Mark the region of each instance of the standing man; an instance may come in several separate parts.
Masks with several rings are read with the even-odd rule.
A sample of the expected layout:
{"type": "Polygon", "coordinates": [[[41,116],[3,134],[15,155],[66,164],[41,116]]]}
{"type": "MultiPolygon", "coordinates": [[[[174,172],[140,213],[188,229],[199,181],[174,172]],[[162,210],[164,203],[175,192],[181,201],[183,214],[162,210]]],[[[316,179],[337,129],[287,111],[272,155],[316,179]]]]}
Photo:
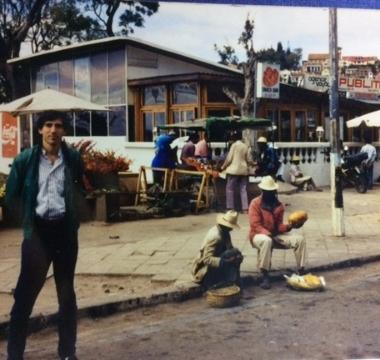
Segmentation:
{"type": "Polygon", "coordinates": [[[292,224],[283,224],[283,218],[285,209],[282,203],[278,200],[277,193],[278,185],[271,176],[264,176],[258,186],[262,190],[262,194],[251,201],[249,208],[249,215],[250,231],[248,237],[252,246],[258,250],[258,266],[262,274],[261,288],[266,289],[270,289],[270,282],[269,273],[271,266],[272,248],[288,249],[293,249],[296,258],[297,268],[300,273],[304,273],[304,269],[306,257],[306,246],[305,239],[301,236],[285,234],[292,229],[292,224]]]}
{"type": "Polygon", "coordinates": [[[231,137],[233,143],[231,146],[226,159],[221,168],[222,172],[224,169],[227,175],[226,192],[226,206],[227,210],[236,210],[235,199],[235,191],[239,190],[240,196],[242,213],[248,213],[248,196],[247,191],[249,167],[248,166],[251,162],[249,156],[249,148],[241,139],[241,134],[237,132],[234,132],[231,137]]]}
{"type": "Polygon", "coordinates": [[[376,159],[377,153],[376,148],[372,145],[371,140],[369,136],[368,135],[365,139],[366,144],[362,146],[361,150],[359,151],[362,153],[367,153],[368,156],[367,159],[363,161],[365,172],[365,173],[367,180],[368,189],[372,189],[373,185],[373,169],[374,163],[376,159]]]}
{"type": "Polygon", "coordinates": [[[60,359],[74,360],[76,348],[77,312],[76,297],[73,283],[78,247],[78,213],[76,208],[78,197],[82,195],[82,183],[83,167],[80,153],[69,147],[62,141],[67,120],[64,113],[50,111],[41,114],[37,125],[41,140],[40,144],[24,151],[15,158],[7,184],[6,203],[9,207],[19,199],[22,209],[24,238],[21,253],[21,269],[14,295],[15,301],[11,311],[8,345],[8,360],[22,360],[26,342],[28,320],[39,292],[44,284],[49,267],[52,262],[59,306],[59,339],[58,352],[60,359]]]}

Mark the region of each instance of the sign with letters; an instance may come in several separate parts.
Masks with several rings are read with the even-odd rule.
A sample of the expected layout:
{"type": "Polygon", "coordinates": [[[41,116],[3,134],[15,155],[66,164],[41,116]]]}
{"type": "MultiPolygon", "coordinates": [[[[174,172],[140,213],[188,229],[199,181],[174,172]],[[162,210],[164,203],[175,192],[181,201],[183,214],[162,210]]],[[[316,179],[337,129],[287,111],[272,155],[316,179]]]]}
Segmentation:
{"type": "Polygon", "coordinates": [[[280,95],[280,65],[276,64],[262,63],[258,63],[256,73],[256,98],[264,98],[279,99],[280,95]]]}

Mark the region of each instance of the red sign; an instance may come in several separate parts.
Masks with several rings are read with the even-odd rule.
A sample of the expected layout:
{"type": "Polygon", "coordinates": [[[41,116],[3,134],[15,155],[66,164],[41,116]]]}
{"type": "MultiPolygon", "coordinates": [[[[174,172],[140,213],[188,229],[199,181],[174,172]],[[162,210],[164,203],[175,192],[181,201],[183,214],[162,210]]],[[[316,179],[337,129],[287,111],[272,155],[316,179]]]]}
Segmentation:
{"type": "Polygon", "coordinates": [[[17,156],[18,150],[18,135],[17,118],[14,117],[7,113],[2,113],[2,129],[1,133],[2,145],[2,157],[7,158],[13,158],[17,156]]]}
{"type": "Polygon", "coordinates": [[[378,80],[367,78],[363,79],[359,78],[351,78],[341,77],[339,80],[339,89],[345,91],[367,92],[370,93],[380,93],[380,80],[378,80]]]}

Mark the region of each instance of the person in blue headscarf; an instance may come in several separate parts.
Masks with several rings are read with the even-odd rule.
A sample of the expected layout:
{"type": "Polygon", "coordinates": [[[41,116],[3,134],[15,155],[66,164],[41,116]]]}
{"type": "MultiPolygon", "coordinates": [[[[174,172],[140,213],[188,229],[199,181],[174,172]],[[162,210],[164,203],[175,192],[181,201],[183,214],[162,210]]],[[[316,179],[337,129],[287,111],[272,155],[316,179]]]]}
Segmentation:
{"type": "MultiPolygon", "coordinates": [[[[156,168],[165,168],[172,169],[176,168],[177,164],[177,147],[172,148],[171,144],[177,136],[176,137],[176,132],[172,131],[167,134],[163,134],[158,137],[155,142],[155,155],[152,161],[151,167],[156,168]]],[[[153,173],[155,183],[161,183],[163,174],[155,170],[153,173]]]]}

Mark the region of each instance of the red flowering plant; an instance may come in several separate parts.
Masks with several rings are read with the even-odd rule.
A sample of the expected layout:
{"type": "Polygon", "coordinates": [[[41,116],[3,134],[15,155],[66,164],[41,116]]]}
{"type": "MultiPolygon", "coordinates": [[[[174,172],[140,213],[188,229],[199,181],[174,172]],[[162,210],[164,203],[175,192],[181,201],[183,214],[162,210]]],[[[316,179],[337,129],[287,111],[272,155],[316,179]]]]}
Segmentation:
{"type": "Polygon", "coordinates": [[[74,147],[78,149],[82,155],[85,177],[84,182],[86,190],[90,192],[97,190],[118,190],[118,172],[129,170],[130,165],[132,161],[129,159],[118,155],[112,150],[101,151],[93,149],[94,143],[90,140],[76,143],[74,147]]]}

